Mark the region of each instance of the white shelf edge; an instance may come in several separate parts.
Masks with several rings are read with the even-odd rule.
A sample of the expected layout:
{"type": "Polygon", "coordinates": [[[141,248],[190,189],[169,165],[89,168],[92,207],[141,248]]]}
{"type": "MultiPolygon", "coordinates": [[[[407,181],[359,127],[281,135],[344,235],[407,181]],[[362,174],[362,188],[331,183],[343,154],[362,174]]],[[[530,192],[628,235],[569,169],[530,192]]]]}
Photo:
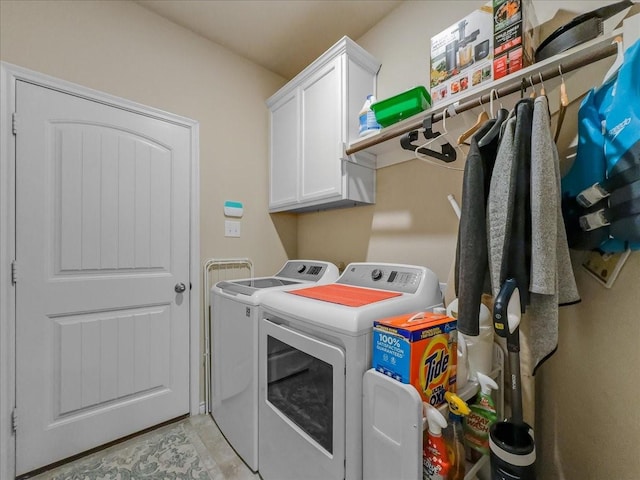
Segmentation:
{"type": "MultiPolygon", "coordinates": [[[[479,88],[474,89],[466,95],[440,103],[431,108],[402,121],[381,130],[376,136],[385,136],[401,130],[408,125],[431,114],[440,113],[451,105],[456,103],[461,104],[483,95],[489,94],[493,88],[497,90],[511,83],[521,82],[523,78],[529,78],[539,71],[558,66],[564,62],[570,61],[580,56],[590,48],[603,46],[612,42],[615,37],[623,34],[623,28],[618,28],[583,44],[544,60],[533,64],[498,80],[493,81],[479,88]]],[[[399,160],[389,160],[381,162],[379,157],[375,168],[380,168],[406,162],[415,158],[410,151],[403,150],[399,145],[400,134],[382,141],[378,144],[361,150],[378,156],[394,152],[405,152],[410,158],[399,160]]],[[[348,148],[352,148],[372,139],[369,137],[365,139],[360,139],[351,143],[348,148]]]]}

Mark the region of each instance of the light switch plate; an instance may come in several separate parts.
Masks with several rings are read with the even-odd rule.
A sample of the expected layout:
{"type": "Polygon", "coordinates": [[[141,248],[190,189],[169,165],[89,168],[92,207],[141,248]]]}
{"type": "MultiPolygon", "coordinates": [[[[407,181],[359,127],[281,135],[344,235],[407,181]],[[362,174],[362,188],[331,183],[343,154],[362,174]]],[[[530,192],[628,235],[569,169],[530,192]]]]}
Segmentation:
{"type": "Polygon", "coordinates": [[[615,281],[623,265],[632,251],[628,250],[627,251],[613,254],[605,254],[595,251],[589,253],[587,258],[582,264],[589,274],[597,280],[607,288],[611,288],[615,281]]]}
{"type": "Polygon", "coordinates": [[[225,223],[225,237],[240,237],[241,225],[239,221],[232,221],[226,220],[225,223]]]}

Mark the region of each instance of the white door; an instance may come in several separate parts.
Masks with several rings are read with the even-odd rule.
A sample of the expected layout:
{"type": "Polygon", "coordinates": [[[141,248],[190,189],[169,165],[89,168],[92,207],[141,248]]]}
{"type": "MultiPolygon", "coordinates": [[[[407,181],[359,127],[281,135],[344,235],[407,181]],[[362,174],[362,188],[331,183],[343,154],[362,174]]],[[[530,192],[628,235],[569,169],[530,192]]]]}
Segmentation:
{"type": "Polygon", "coordinates": [[[18,270],[16,289],[16,401],[18,417],[16,440],[16,470],[19,475],[189,412],[189,182],[190,136],[187,128],[144,115],[19,81],[17,85],[16,186],[16,254],[18,270]],[[176,293],[174,285],[186,284],[185,293],[176,293]]]}

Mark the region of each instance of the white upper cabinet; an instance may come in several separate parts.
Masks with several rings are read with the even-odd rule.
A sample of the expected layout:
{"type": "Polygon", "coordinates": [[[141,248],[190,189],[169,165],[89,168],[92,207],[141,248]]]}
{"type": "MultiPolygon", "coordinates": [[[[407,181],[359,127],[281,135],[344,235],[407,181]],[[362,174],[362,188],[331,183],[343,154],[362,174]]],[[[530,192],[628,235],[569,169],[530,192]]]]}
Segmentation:
{"type": "Polygon", "coordinates": [[[344,152],[346,147],[358,138],[358,116],[367,95],[375,93],[376,74],[380,66],[378,61],[347,37],[343,38],[275,94],[267,102],[270,112],[270,191],[269,208],[271,212],[286,211],[300,212],[375,203],[375,156],[365,152],[347,157],[344,152]]]}

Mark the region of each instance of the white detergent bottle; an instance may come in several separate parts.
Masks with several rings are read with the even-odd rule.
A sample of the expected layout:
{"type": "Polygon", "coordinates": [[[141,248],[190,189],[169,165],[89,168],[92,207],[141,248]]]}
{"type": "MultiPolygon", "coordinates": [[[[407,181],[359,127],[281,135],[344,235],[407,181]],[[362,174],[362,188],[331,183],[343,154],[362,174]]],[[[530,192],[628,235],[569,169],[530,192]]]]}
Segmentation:
{"type": "Polygon", "coordinates": [[[466,386],[469,376],[469,367],[468,352],[465,339],[462,334],[458,333],[457,350],[457,362],[456,383],[458,390],[466,386]]]}
{"type": "MultiPolygon", "coordinates": [[[[492,369],[493,357],[493,353],[494,331],[490,311],[484,304],[480,304],[479,321],[479,336],[466,335],[458,332],[459,337],[459,341],[465,341],[467,349],[468,365],[468,374],[469,380],[477,381],[477,372],[489,375],[492,369]]],[[[458,318],[458,298],[451,302],[447,308],[447,314],[453,318],[458,318]]]]}
{"type": "Polygon", "coordinates": [[[364,136],[379,132],[382,127],[377,122],[374,111],[371,109],[371,105],[377,101],[374,95],[368,95],[366,100],[359,114],[359,136],[364,136]]]}

